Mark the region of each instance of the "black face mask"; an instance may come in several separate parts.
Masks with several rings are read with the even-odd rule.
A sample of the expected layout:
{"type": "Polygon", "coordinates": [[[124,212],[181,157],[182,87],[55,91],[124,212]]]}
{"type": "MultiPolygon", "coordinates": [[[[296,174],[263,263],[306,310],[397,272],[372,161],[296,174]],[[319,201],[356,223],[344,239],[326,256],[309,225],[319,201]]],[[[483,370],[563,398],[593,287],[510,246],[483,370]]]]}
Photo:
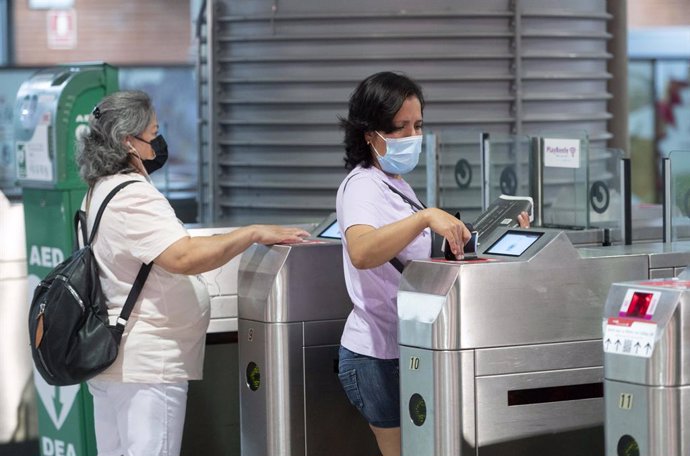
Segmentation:
{"type": "Polygon", "coordinates": [[[137,136],[134,137],[150,145],[155,154],[155,158],[148,160],[142,160],[144,167],[148,174],[151,174],[161,168],[166,162],[168,158],[168,151],[167,144],[163,136],[159,134],[159,135],[149,142],[137,136]]]}

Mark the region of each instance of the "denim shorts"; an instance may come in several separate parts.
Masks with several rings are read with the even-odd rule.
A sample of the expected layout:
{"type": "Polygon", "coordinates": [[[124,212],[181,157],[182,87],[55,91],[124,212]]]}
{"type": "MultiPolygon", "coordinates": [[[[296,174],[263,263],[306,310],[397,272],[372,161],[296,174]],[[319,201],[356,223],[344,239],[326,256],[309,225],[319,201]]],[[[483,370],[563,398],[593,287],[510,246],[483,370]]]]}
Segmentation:
{"type": "Polygon", "coordinates": [[[400,427],[400,398],[399,375],[399,359],[388,360],[375,358],[355,353],[341,346],[339,352],[339,378],[349,400],[359,411],[370,425],[382,428],[391,428],[400,427]]]}

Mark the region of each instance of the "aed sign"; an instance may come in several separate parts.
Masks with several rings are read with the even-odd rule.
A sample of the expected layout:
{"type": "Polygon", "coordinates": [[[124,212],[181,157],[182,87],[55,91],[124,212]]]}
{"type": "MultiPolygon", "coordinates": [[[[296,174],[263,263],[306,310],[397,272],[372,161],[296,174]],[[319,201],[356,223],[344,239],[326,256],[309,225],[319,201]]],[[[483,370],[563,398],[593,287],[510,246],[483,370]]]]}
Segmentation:
{"type": "Polygon", "coordinates": [[[37,266],[49,268],[53,268],[64,261],[64,255],[61,249],[55,247],[31,245],[29,255],[29,266],[37,266]]]}
{"type": "Polygon", "coordinates": [[[59,49],[63,50],[76,48],[77,42],[77,21],[76,12],[73,8],[66,10],[49,10],[47,13],[47,40],[49,49],[59,49]]]}
{"type": "Polygon", "coordinates": [[[47,437],[42,437],[41,442],[42,456],[77,456],[75,448],[73,444],[56,439],[52,439],[47,437]]]}

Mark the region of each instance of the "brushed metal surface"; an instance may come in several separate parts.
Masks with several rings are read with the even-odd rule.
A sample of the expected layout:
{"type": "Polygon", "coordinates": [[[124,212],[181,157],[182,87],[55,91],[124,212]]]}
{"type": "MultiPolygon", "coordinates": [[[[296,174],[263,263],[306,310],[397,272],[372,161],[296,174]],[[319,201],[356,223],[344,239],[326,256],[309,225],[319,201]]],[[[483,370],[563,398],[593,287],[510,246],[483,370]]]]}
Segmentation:
{"type": "Polygon", "coordinates": [[[307,347],[325,345],[337,345],[339,346],[346,319],[341,319],[339,320],[311,321],[307,321],[303,323],[304,327],[304,331],[303,346],[307,347]]]}
{"type": "Polygon", "coordinates": [[[606,418],[605,433],[607,455],[616,455],[618,443],[624,435],[632,436],[639,446],[639,454],[651,456],[684,456],[690,454],[690,433],[687,429],[687,413],[690,408],[690,387],[654,387],[609,380],[605,381],[606,418]],[[630,396],[632,407],[629,409],[621,408],[619,402],[622,394],[630,396]]]}
{"type": "Polygon", "coordinates": [[[366,421],[348,400],[340,383],[337,373],[339,342],[339,334],[334,337],[338,341],[333,345],[304,346],[304,398],[306,445],[305,455],[314,456],[357,456],[378,454],[378,446],[366,421]]]}
{"type": "MultiPolygon", "coordinates": [[[[603,370],[601,366],[588,368],[553,370],[518,374],[477,377],[476,382],[477,443],[480,447],[530,436],[547,435],[553,433],[587,428],[604,425],[604,403],[602,398],[595,398],[512,406],[508,406],[508,391],[513,390],[565,386],[593,383],[601,383],[603,379],[603,370]]],[[[584,442],[580,454],[588,454],[588,443],[584,442]]]]}
{"type": "Polygon", "coordinates": [[[604,310],[604,324],[609,317],[618,317],[621,305],[628,290],[655,291],[662,293],[651,321],[657,324],[655,343],[651,357],[647,358],[607,352],[605,356],[605,370],[607,379],[652,386],[690,386],[690,290],[682,288],[658,287],[632,282],[630,283],[615,283],[611,287],[604,310]]]}
{"type": "Polygon", "coordinates": [[[303,456],[305,451],[304,379],[302,353],[302,323],[270,324],[240,319],[238,327],[240,392],[241,444],[241,455],[246,456],[303,456]],[[255,392],[250,389],[247,380],[247,367],[251,361],[259,367],[260,375],[260,386],[255,392]]]}
{"type": "Polygon", "coordinates": [[[401,420],[402,456],[419,456],[471,455],[476,453],[474,351],[435,351],[414,347],[401,346],[400,360],[401,382],[401,420]],[[426,403],[426,419],[421,426],[415,425],[410,417],[409,404],[413,394],[420,394],[426,403]],[[415,359],[419,360],[417,365],[415,359]]]}
{"type": "Polygon", "coordinates": [[[481,349],[476,350],[476,375],[481,376],[542,371],[549,370],[591,367],[601,367],[603,363],[603,353],[600,339],[595,340],[549,344],[481,349]]]}
{"type": "Polygon", "coordinates": [[[674,269],[676,268],[669,267],[667,268],[660,268],[650,269],[649,274],[649,278],[652,279],[657,279],[662,278],[673,277],[674,275],[674,269]]]}
{"type": "Polygon", "coordinates": [[[586,247],[580,248],[582,256],[586,256],[591,255],[596,256],[600,255],[615,256],[644,254],[649,256],[649,267],[652,269],[680,267],[687,266],[690,262],[690,241],[676,241],[667,243],[659,242],[652,242],[638,243],[630,245],[617,245],[605,247],[598,247],[594,248],[586,247]]]}
{"type": "Polygon", "coordinates": [[[289,245],[276,245],[272,246],[254,245],[242,255],[239,274],[239,318],[268,322],[285,322],[339,319],[346,318],[352,308],[343,277],[342,246],[340,242],[329,242],[318,241],[289,245]]]}
{"type": "Polygon", "coordinates": [[[240,377],[241,443],[243,456],[319,456],[325,454],[336,456],[358,456],[364,454],[376,454],[377,446],[368,425],[348,400],[337,376],[339,344],[346,318],[352,307],[345,287],[342,259],[342,245],[338,242],[308,242],[287,246],[253,246],[242,257],[239,270],[238,291],[240,377]],[[261,384],[255,392],[250,389],[246,378],[249,362],[257,363],[261,372],[261,384]]]}
{"type": "Polygon", "coordinates": [[[497,261],[476,263],[413,261],[405,269],[398,296],[399,340],[401,344],[439,350],[454,350],[588,340],[602,338],[601,315],[610,284],[617,281],[641,279],[648,277],[648,256],[641,254],[612,256],[597,252],[590,256],[582,256],[580,249],[575,249],[563,232],[547,232],[519,259],[505,259],[484,255],[497,261]]]}

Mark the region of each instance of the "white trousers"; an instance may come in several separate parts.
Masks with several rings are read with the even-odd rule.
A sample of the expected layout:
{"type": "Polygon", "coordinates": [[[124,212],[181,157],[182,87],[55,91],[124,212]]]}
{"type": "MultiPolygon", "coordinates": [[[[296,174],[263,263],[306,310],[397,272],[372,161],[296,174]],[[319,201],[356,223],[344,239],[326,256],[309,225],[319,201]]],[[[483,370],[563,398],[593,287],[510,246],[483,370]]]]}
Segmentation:
{"type": "Polygon", "coordinates": [[[98,456],[178,456],[180,452],[183,428],[185,416],[188,386],[187,382],[167,384],[126,383],[92,380],[87,383],[94,400],[94,417],[98,456]]]}

